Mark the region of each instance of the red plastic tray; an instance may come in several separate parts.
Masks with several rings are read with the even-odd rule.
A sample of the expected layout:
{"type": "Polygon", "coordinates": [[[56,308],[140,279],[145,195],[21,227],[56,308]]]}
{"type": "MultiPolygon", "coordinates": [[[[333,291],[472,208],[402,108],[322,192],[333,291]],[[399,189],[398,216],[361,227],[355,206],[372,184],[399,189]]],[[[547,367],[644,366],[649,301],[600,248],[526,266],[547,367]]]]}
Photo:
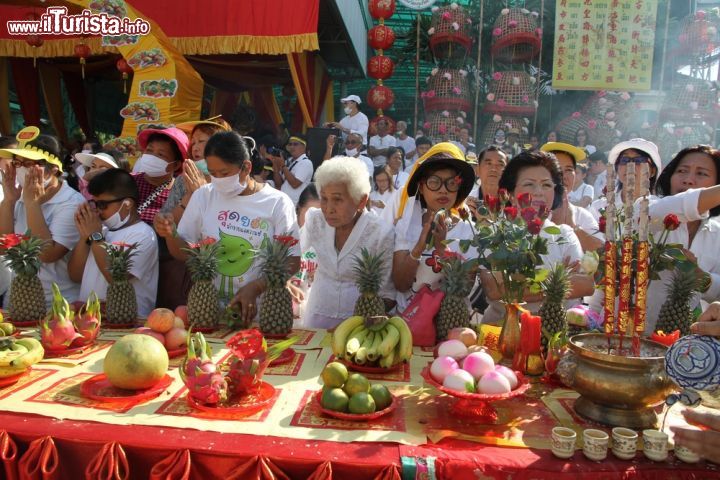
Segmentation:
{"type": "Polygon", "coordinates": [[[486,394],[463,392],[456,391],[445,387],[435,381],[430,374],[429,367],[425,367],[420,374],[430,385],[447,394],[457,398],[488,402],[509,399],[525,393],[530,386],[529,379],[520,372],[515,371],[518,381],[517,387],[513,390],[505,394],[486,394]]]}
{"type": "Polygon", "coordinates": [[[187,353],[187,346],[183,346],[182,348],[171,350],[167,350],[168,356],[170,359],[178,357],[183,356],[187,353]]]}
{"type": "Polygon", "coordinates": [[[383,374],[397,371],[403,366],[403,362],[399,362],[388,368],[376,367],[371,366],[359,365],[349,362],[344,359],[335,358],[335,360],[343,364],[350,370],[363,373],[383,374]]]}
{"type": "Polygon", "coordinates": [[[24,371],[16,375],[11,376],[2,378],[0,378],[0,388],[12,385],[18,382],[20,379],[29,374],[31,366],[24,371]]]}
{"type": "Polygon", "coordinates": [[[138,390],[129,390],[117,388],[111,385],[105,374],[98,374],[83,382],[81,386],[81,394],[85,397],[91,399],[109,403],[120,402],[139,402],[157,397],[172,383],[173,378],[167,374],[156,384],[150,388],[138,390]]]}
{"type": "Polygon", "coordinates": [[[387,407],[385,409],[368,414],[356,414],[340,412],[327,409],[323,407],[321,402],[322,390],[319,390],[314,396],[316,402],[321,412],[328,416],[342,420],[355,421],[371,421],[384,416],[394,411],[397,407],[397,401],[395,397],[391,395],[392,397],[392,403],[387,407]]]}
{"type": "Polygon", "coordinates": [[[287,363],[291,362],[295,355],[295,350],[291,348],[288,348],[281,353],[280,356],[268,364],[270,367],[287,364],[287,363]]]}
{"type": "Polygon", "coordinates": [[[187,403],[194,409],[220,416],[232,415],[233,417],[242,416],[248,416],[264,409],[270,404],[275,395],[276,391],[275,387],[266,382],[262,381],[259,390],[255,393],[231,399],[225,404],[216,406],[205,405],[192,398],[190,395],[187,395],[187,403]]]}

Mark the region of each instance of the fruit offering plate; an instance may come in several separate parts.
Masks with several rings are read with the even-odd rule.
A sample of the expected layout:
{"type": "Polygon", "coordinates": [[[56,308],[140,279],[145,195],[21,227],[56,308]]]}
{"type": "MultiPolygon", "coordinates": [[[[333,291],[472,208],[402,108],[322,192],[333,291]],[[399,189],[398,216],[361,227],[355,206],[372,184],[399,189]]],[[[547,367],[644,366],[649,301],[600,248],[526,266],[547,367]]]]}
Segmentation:
{"type": "Polygon", "coordinates": [[[322,393],[321,389],[314,394],[314,398],[321,412],[326,415],[337,419],[349,421],[371,421],[389,414],[397,408],[398,401],[397,403],[395,396],[391,395],[392,401],[390,405],[384,409],[367,414],[355,414],[336,411],[324,408],[321,401],[322,393]]]}
{"type": "Polygon", "coordinates": [[[187,345],[183,346],[183,347],[171,350],[167,350],[168,356],[171,359],[183,356],[187,353],[187,345]]]}
{"type": "Polygon", "coordinates": [[[31,321],[16,321],[12,320],[9,316],[5,316],[4,322],[12,323],[16,328],[38,327],[39,323],[39,320],[31,321]]]}
{"type": "Polygon", "coordinates": [[[366,373],[381,374],[387,373],[394,372],[398,370],[403,367],[403,362],[397,363],[388,368],[372,366],[364,365],[359,365],[341,358],[335,358],[335,360],[343,364],[350,370],[362,373],[366,373]]]}
{"type": "Polygon", "coordinates": [[[231,398],[226,403],[219,405],[205,405],[193,398],[189,394],[186,396],[188,405],[197,410],[221,417],[231,415],[235,418],[253,415],[270,405],[276,393],[275,387],[263,380],[257,392],[250,394],[231,398]]]}
{"type": "Polygon", "coordinates": [[[18,382],[22,378],[29,374],[31,367],[26,369],[26,370],[15,375],[0,378],[0,388],[12,385],[18,382]]]}
{"type": "Polygon", "coordinates": [[[97,343],[94,339],[92,342],[85,344],[67,348],[64,349],[52,350],[45,348],[44,359],[56,358],[60,358],[83,352],[84,351],[92,347],[97,343]]]}
{"type": "Polygon", "coordinates": [[[513,398],[523,394],[530,388],[530,384],[529,379],[519,372],[515,371],[518,380],[518,384],[516,388],[509,392],[504,394],[487,394],[463,392],[458,391],[447,388],[435,381],[430,374],[430,367],[428,366],[422,370],[421,375],[425,380],[429,384],[442,392],[454,397],[458,399],[453,406],[451,410],[454,415],[470,420],[487,424],[497,422],[497,412],[490,403],[513,398]]]}
{"type": "Polygon", "coordinates": [[[125,403],[130,402],[137,403],[157,397],[172,383],[173,379],[170,375],[166,374],[162,379],[153,386],[146,389],[132,390],[128,390],[115,387],[110,383],[105,374],[99,374],[90,378],[82,383],[80,391],[82,396],[90,399],[108,403],[121,402],[125,403]]]}
{"type": "Polygon", "coordinates": [[[272,367],[286,364],[292,361],[296,353],[294,349],[288,348],[281,353],[279,357],[269,363],[268,367],[272,367]]]}

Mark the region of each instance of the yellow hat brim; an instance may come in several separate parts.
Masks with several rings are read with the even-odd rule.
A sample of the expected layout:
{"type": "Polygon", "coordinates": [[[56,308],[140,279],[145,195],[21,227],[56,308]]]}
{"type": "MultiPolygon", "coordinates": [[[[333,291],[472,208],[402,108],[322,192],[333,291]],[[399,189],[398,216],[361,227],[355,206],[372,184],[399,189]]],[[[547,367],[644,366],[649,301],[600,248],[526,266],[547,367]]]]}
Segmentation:
{"type": "Polygon", "coordinates": [[[580,163],[587,157],[587,153],[582,149],[578,147],[574,146],[570,144],[559,142],[548,142],[541,146],[540,150],[544,152],[551,152],[558,151],[566,153],[573,157],[576,163],[580,163]]]}
{"type": "Polygon", "coordinates": [[[62,172],[62,163],[58,160],[54,158],[49,157],[48,155],[41,151],[23,148],[19,148],[15,149],[0,149],[0,153],[7,153],[14,156],[18,156],[29,160],[38,161],[45,161],[58,167],[62,172]]]}

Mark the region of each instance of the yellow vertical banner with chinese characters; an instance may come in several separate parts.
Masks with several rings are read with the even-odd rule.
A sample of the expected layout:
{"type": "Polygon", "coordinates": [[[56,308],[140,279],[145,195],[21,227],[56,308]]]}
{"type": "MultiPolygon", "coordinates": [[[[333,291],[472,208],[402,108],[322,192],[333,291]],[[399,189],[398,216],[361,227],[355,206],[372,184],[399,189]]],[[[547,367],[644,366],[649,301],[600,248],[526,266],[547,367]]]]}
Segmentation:
{"type": "Polygon", "coordinates": [[[658,0],[556,0],[556,11],[554,45],[553,76],[552,85],[557,89],[646,91],[651,89],[654,44],[658,0]]]}

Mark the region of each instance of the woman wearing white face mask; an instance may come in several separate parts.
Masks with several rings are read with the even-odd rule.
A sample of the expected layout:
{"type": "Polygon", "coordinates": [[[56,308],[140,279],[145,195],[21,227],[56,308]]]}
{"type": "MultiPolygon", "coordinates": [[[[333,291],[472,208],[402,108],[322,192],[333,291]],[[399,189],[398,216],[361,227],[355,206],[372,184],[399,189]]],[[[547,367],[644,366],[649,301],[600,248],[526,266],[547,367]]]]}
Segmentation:
{"type": "Polygon", "coordinates": [[[138,187],[139,193],[139,200],[138,211],[142,220],[151,225],[155,216],[165,204],[168,198],[174,182],[174,176],[183,170],[183,162],[188,152],[189,144],[187,136],[182,130],[173,127],[165,129],[145,129],[138,136],[138,143],[143,153],[134,166],[132,175],[138,187]]]}
{"type": "Polygon", "coordinates": [[[153,229],[141,220],[137,212],[138,189],[131,175],[121,169],[108,169],[92,178],[88,187],[93,199],[79,206],[75,214],[75,224],[80,236],[80,240],[73,250],[68,265],[68,271],[71,279],[81,283],[79,299],[85,300],[93,290],[101,301],[105,300],[108,284],[111,278],[107,262],[105,243],[123,243],[129,245],[136,245],[128,279],[135,291],[137,300],[139,317],[146,317],[155,307],[155,299],[158,286],[158,243],[153,229]]]}
{"type": "MultiPolygon", "coordinates": [[[[220,132],[210,138],[204,150],[212,182],[198,189],[192,197],[177,228],[170,215],[159,215],[154,223],[157,234],[165,238],[171,254],[179,260],[185,260],[186,255],[182,248],[208,237],[218,240],[221,244],[217,282],[222,300],[239,307],[243,319],[252,321],[258,310],[255,302],[265,289],[258,262],[253,251],[259,248],[265,238],[288,234],[299,238],[294,205],[287,195],[265,184],[256,182],[250,174],[252,166],[246,144],[241,136],[233,132],[220,132]]],[[[296,245],[291,248],[291,274],[299,269],[299,249],[296,245]]]]}
{"type": "MultiPolygon", "coordinates": [[[[59,142],[53,137],[39,134],[37,127],[27,127],[18,133],[19,148],[2,150],[4,153],[13,155],[12,163],[4,168],[2,185],[4,197],[0,205],[0,234],[14,233],[23,234],[30,230],[33,236],[46,240],[45,246],[40,256],[42,265],[38,275],[45,291],[46,304],[50,305],[52,297],[51,282],[57,283],[64,297],[71,301],[76,301],[80,286],[69,278],[67,270],[67,261],[68,253],[77,243],[79,236],[74,225],[73,216],[76,206],[84,201],[82,196],[61,179],[62,165],[59,159],[59,142]]],[[[4,305],[9,306],[8,294],[4,305]]]]}
{"type": "Polygon", "coordinates": [[[166,201],[160,211],[164,214],[172,212],[175,222],[179,222],[194,192],[209,181],[209,174],[205,158],[204,151],[207,142],[211,136],[218,132],[225,131],[231,131],[230,125],[221,118],[214,118],[210,120],[206,120],[195,122],[185,122],[176,126],[186,132],[190,139],[190,159],[186,159],[183,163],[183,173],[175,181],[166,201]]]}

